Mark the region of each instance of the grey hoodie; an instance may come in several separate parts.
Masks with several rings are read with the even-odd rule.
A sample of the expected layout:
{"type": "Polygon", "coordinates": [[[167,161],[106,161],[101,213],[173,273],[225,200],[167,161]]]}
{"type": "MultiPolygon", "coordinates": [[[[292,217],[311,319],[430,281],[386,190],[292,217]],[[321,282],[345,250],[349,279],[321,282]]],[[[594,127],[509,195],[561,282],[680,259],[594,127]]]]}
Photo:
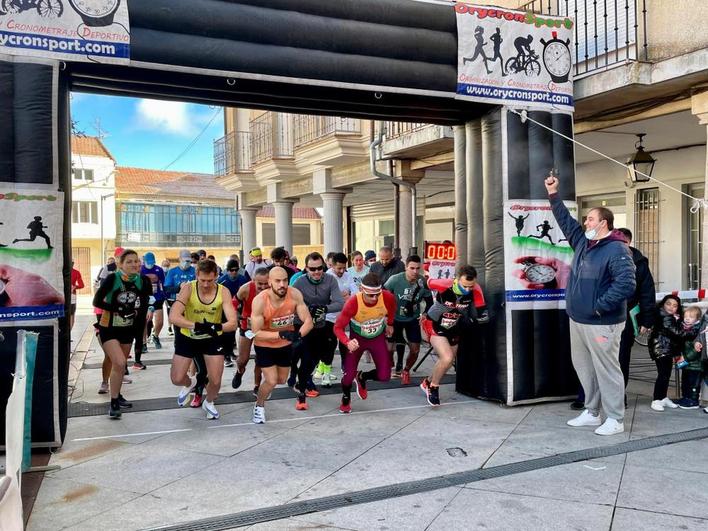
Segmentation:
{"type": "MultiPolygon", "coordinates": [[[[324,274],[322,280],[319,284],[315,284],[310,281],[306,273],[296,280],[293,286],[303,294],[304,301],[307,306],[318,305],[327,307],[327,313],[332,313],[341,312],[344,302],[337,280],[333,275],[324,274]]],[[[320,323],[316,323],[316,327],[324,326],[324,322],[320,323]]]]}

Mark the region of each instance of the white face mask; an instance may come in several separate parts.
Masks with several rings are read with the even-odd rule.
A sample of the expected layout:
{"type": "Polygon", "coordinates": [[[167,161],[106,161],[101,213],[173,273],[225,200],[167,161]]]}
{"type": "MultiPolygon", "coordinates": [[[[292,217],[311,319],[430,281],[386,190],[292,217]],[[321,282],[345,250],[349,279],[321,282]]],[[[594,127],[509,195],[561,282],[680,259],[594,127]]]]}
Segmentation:
{"type": "Polygon", "coordinates": [[[597,233],[597,228],[592,228],[594,229],[590,229],[585,232],[585,237],[590,240],[592,240],[596,237],[597,233]]]}

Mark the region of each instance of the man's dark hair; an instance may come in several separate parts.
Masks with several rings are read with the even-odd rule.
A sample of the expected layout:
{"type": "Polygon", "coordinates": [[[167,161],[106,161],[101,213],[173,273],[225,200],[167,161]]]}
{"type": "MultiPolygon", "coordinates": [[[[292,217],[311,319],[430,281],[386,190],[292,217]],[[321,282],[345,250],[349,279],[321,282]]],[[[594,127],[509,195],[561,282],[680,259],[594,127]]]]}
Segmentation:
{"type": "Polygon", "coordinates": [[[239,264],[238,260],[232,259],[231,259],[227,262],[226,267],[227,270],[235,269],[239,269],[239,264]]]}
{"type": "Polygon", "coordinates": [[[200,260],[197,265],[197,273],[202,272],[200,273],[204,273],[211,274],[209,273],[218,274],[217,266],[215,262],[210,260],[200,260]]]}
{"type": "Polygon", "coordinates": [[[411,255],[407,257],[405,263],[407,266],[410,262],[414,262],[419,264],[422,262],[420,256],[416,255],[411,255]]]}
{"type": "Polygon", "coordinates": [[[284,248],[282,247],[277,247],[272,250],[270,255],[272,260],[275,261],[282,261],[286,259],[288,255],[284,248]]]}
{"type": "Polygon", "coordinates": [[[318,252],[312,252],[306,256],[305,261],[305,266],[307,266],[308,265],[310,261],[321,261],[324,265],[325,261],[322,255],[318,252]]]}
{"type": "Polygon", "coordinates": [[[215,256],[213,255],[208,255],[207,258],[209,260],[215,261],[215,256]]]}
{"type": "Polygon", "coordinates": [[[468,280],[475,280],[477,277],[477,271],[473,266],[469,265],[463,265],[458,268],[457,276],[460,278],[465,278],[468,280]]]}
{"type": "Polygon", "coordinates": [[[620,229],[616,229],[623,234],[626,238],[628,244],[631,244],[633,237],[633,235],[630,229],[626,228],[618,228],[620,229]]]}
{"type": "Polygon", "coordinates": [[[393,254],[393,250],[392,247],[388,246],[382,246],[379,250],[379,252],[385,252],[393,254]]]}
{"type": "Polygon", "coordinates": [[[598,216],[599,220],[605,220],[607,224],[608,230],[614,230],[614,216],[613,212],[609,209],[604,207],[595,207],[590,210],[596,211],[598,216]]]}
{"type": "Polygon", "coordinates": [[[200,257],[202,256],[206,257],[207,254],[205,250],[201,249],[203,250],[199,250],[197,253],[200,257]]]}
{"type": "Polygon", "coordinates": [[[381,281],[379,276],[377,274],[373,273],[368,273],[362,278],[361,283],[366,286],[377,286],[381,285],[381,281]]]}
{"type": "Polygon", "coordinates": [[[198,261],[197,262],[201,260],[199,253],[193,252],[195,253],[191,253],[191,260],[196,261],[198,261]]]}
{"type": "Polygon", "coordinates": [[[333,259],[336,254],[339,254],[335,252],[328,252],[326,256],[327,261],[329,261],[333,259]]]}
{"type": "Polygon", "coordinates": [[[348,261],[346,256],[344,253],[338,252],[340,253],[334,253],[332,257],[332,263],[335,264],[344,264],[346,265],[348,261]]]}
{"type": "Polygon", "coordinates": [[[260,276],[268,276],[269,274],[269,269],[266,267],[258,267],[254,272],[253,277],[260,276]]]}

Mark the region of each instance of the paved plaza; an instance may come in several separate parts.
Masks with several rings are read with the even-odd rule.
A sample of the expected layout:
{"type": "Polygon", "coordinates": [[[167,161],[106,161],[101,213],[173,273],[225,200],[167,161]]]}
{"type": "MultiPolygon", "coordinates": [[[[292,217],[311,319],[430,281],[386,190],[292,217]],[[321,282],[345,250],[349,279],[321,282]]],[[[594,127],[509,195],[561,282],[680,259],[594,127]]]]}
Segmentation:
{"type": "MultiPolygon", "coordinates": [[[[500,477],[432,489],[438,476],[473,471],[586,449],[601,448],[655,436],[708,428],[708,417],[702,410],[654,412],[649,409],[651,377],[640,347],[635,353],[625,434],[611,437],[594,436],[591,428],[573,429],[564,424],[573,415],[566,402],[508,408],[456,394],[452,383],[441,387],[442,408],[431,409],[417,385],[401,388],[398,381],[371,392],[365,402],[353,397],[353,415],[338,414],[340,395],[334,392],[309,401],[309,412],[295,411],[295,396],[289,389],[277,389],[266,407],[267,425],[251,424],[252,362],[242,387],[236,394],[230,387],[232,369],[225,370],[220,420],[207,421],[201,409],[178,409],[174,399],[177,389],[168,382],[172,342],[164,332],[164,349],[146,354],[147,371],[132,372],[133,384],[123,386],[125,397],[135,402],[165,408],[125,413],[119,422],[104,415],[82,415],[80,404],[108,403],[107,395],[97,395],[102,353],[87,330],[92,317],[79,315],[74,335],[72,413],[64,446],[49,461],[61,468],[45,475],[29,520],[29,530],[133,530],[180,524],[180,529],[195,529],[202,519],[262,509],[272,509],[283,504],[347,494],[369,489],[419,481],[418,493],[399,497],[380,495],[374,502],[351,505],[343,495],[337,508],[256,524],[251,529],[441,530],[446,529],[581,529],[704,530],[708,528],[708,441],[701,439],[516,473],[511,468],[500,477]]],[[[415,376],[423,376],[431,366],[430,357],[415,376]]]]}

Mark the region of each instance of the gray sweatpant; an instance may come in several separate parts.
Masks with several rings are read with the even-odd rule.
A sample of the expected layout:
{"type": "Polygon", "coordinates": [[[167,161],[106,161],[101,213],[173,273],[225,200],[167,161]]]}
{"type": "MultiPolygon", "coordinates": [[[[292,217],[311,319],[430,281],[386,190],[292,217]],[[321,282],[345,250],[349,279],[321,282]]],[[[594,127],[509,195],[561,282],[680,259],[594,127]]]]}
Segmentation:
{"type": "Polygon", "coordinates": [[[573,364],[585,394],[585,407],[592,415],[599,415],[601,406],[607,418],[612,418],[620,422],[623,421],[625,409],[624,404],[625,387],[619,359],[619,347],[621,336],[625,322],[611,325],[591,325],[579,323],[569,319],[570,325],[571,355],[573,364]]]}

